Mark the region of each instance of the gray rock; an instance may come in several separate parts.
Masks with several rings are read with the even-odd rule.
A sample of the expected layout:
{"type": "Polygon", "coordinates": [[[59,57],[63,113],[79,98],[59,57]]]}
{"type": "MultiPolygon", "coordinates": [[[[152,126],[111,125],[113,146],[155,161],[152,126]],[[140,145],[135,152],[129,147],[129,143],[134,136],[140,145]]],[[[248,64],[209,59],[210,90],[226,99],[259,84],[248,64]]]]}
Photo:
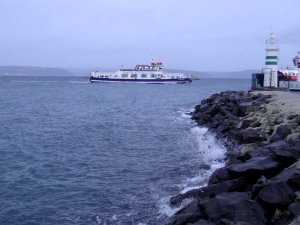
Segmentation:
{"type": "Polygon", "coordinates": [[[185,225],[189,223],[193,223],[198,221],[199,220],[204,217],[203,211],[200,207],[198,203],[198,201],[193,201],[185,207],[177,212],[172,216],[171,216],[166,224],[169,225],[185,225]]]}
{"type": "Polygon", "coordinates": [[[197,223],[189,223],[186,225],[218,225],[215,223],[210,221],[201,220],[199,221],[195,222],[197,223]]]}
{"type": "Polygon", "coordinates": [[[264,203],[269,210],[271,209],[275,210],[277,208],[283,208],[289,205],[294,201],[295,197],[294,193],[291,188],[287,185],[283,183],[279,185],[280,184],[269,183],[271,184],[267,184],[259,193],[257,198],[259,202],[264,203]]]}
{"type": "Polygon", "coordinates": [[[278,170],[280,167],[280,163],[272,157],[268,156],[264,156],[266,157],[262,157],[252,158],[244,163],[231,165],[227,167],[229,174],[230,174],[234,177],[238,176],[236,177],[244,176],[250,179],[256,180],[263,175],[264,176],[268,178],[274,175],[274,173],[278,172],[278,170]]]}
{"type": "Polygon", "coordinates": [[[258,195],[257,200],[262,203],[271,215],[277,208],[285,208],[289,205],[295,200],[296,196],[295,192],[300,190],[300,170],[298,167],[298,162],[292,166],[284,170],[280,173],[268,181],[268,184],[263,188],[261,190],[258,195]]]}
{"type": "Polygon", "coordinates": [[[265,141],[266,140],[266,136],[262,129],[258,128],[247,128],[249,129],[242,130],[240,134],[241,135],[241,139],[242,143],[249,143],[265,141]]]}
{"type": "Polygon", "coordinates": [[[257,203],[249,198],[249,196],[247,193],[233,192],[231,193],[223,193],[215,197],[210,199],[204,207],[205,209],[205,214],[207,215],[208,219],[215,222],[226,219],[234,223],[243,222],[258,225],[266,225],[266,219],[264,215],[264,211],[262,207],[257,203]]]}
{"type": "Polygon", "coordinates": [[[285,124],[281,124],[283,125],[279,125],[274,132],[274,133],[278,135],[283,139],[285,139],[290,133],[291,135],[291,130],[289,125],[285,124]]]}
{"type": "Polygon", "coordinates": [[[237,114],[239,117],[243,117],[244,116],[251,112],[253,112],[257,109],[255,108],[257,107],[253,106],[252,102],[244,102],[240,104],[239,107],[237,114]]]}
{"type": "Polygon", "coordinates": [[[295,216],[299,216],[300,214],[300,202],[298,202],[291,204],[288,208],[289,212],[290,212],[295,216]]]}
{"type": "Polygon", "coordinates": [[[231,179],[231,178],[226,167],[221,167],[223,168],[220,168],[214,171],[212,175],[210,177],[208,182],[209,186],[210,184],[214,184],[218,183],[231,179]]]}
{"type": "Polygon", "coordinates": [[[243,189],[244,183],[244,179],[240,178],[241,179],[236,179],[222,182],[220,183],[208,185],[208,186],[186,192],[187,193],[177,195],[173,197],[171,197],[170,202],[171,205],[175,205],[181,203],[184,199],[193,198],[198,198],[211,197],[219,194],[225,192],[233,192],[240,191],[243,189]]]}

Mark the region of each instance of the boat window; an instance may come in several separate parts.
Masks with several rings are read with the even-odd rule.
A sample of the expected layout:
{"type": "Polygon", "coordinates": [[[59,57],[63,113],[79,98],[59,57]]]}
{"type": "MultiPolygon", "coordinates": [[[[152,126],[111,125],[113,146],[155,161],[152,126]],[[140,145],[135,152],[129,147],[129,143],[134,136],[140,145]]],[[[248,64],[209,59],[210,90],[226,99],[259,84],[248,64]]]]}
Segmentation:
{"type": "Polygon", "coordinates": [[[128,78],[128,74],[122,74],[122,78],[128,78]]]}
{"type": "Polygon", "coordinates": [[[156,74],[151,74],[151,78],[156,78],[156,74]]]}
{"type": "Polygon", "coordinates": [[[176,76],[177,79],[181,77],[177,76],[176,76]]]}
{"type": "Polygon", "coordinates": [[[147,74],[141,74],[142,79],[143,78],[147,78],[147,74]]]}
{"type": "Polygon", "coordinates": [[[131,74],[131,78],[137,78],[137,74],[131,74]]]}
{"type": "Polygon", "coordinates": [[[109,78],[108,77],[106,74],[105,78],[109,78]]]}

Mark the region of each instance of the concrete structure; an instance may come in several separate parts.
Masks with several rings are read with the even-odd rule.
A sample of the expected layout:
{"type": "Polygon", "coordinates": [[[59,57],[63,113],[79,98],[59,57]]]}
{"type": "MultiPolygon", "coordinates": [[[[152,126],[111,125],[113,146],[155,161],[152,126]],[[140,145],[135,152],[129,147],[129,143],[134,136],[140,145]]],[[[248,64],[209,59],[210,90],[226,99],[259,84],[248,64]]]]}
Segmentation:
{"type": "Polygon", "coordinates": [[[263,86],[266,87],[278,87],[278,67],[279,53],[279,49],[277,46],[277,41],[275,38],[275,37],[274,33],[271,33],[270,37],[266,42],[267,45],[266,50],[266,56],[265,67],[263,70],[264,78],[264,82],[263,86]]]}

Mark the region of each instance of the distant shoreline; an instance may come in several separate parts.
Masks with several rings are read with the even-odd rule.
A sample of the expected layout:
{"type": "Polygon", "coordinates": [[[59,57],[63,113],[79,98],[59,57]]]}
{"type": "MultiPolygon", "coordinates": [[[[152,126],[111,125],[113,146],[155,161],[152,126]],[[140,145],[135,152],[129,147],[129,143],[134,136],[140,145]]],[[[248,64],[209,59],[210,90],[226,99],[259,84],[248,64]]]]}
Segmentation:
{"type": "MultiPolygon", "coordinates": [[[[112,68],[100,68],[102,69],[94,68],[63,68],[47,67],[25,66],[0,66],[0,76],[88,76],[91,71],[99,70],[107,72],[111,72],[117,70],[112,68]]],[[[250,70],[234,71],[230,72],[226,71],[227,72],[211,71],[195,71],[182,69],[168,69],[167,72],[179,72],[183,73],[187,75],[191,75],[199,79],[207,78],[211,78],[240,79],[251,79],[251,74],[259,70],[254,69],[250,70]]]]}

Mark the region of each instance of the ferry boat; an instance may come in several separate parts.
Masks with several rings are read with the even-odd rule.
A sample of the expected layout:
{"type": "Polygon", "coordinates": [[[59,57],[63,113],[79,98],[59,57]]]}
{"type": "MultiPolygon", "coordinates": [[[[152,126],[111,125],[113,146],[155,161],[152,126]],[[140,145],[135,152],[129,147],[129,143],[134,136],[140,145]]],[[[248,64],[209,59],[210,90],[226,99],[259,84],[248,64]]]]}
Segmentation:
{"type": "Polygon", "coordinates": [[[167,73],[164,69],[162,62],[153,62],[149,65],[137,65],[132,69],[124,69],[122,68],[117,71],[113,73],[101,72],[96,71],[91,73],[89,79],[91,83],[96,82],[118,82],[137,83],[160,84],[181,84],[188,83],[192,82],[192,79],[182,73],[167,73]]]}

